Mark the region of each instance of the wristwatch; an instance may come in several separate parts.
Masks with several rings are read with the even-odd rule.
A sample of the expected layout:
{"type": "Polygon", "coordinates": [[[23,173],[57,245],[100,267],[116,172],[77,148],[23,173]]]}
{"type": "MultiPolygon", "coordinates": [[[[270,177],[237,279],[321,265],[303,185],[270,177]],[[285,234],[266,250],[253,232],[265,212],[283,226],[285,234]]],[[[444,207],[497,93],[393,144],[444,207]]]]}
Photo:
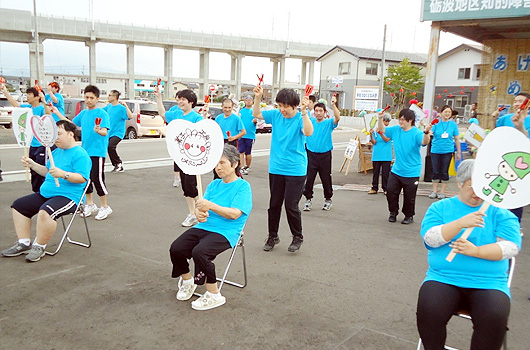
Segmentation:
{"type": "Polygon", "coordinates": [[[71,175],[67,172],[65,172],[64,179],[68,180],[70,176],[71,175]]]}

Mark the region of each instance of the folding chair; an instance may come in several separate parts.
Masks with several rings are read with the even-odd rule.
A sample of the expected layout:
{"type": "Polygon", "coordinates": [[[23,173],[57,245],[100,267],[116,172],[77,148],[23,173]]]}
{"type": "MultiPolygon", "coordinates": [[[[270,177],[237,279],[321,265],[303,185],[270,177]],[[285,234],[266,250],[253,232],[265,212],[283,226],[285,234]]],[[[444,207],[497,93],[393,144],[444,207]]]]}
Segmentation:
{"type": "MultiPolygon", "coordinates": [[[[217,281],[220,282],[219,287],[220,292],[225,283],[240,288],[244,288],[247,284],[247,274],[245,253],[244,240],[244,231],[241,232],[239,239],[237,243],[233,248],[227,265],[224,271],[222,278],[217,277],[217,281]],[[236,253],[238,247],[241,247],[243,270],[244,279],[243,283],[233,282],[234,281],[225,280],[236,253]]],[[[200,297],[203,295],[197,292],[194,292],[194,295],[200,297]]],[[[179,278],[179,286],[180,284],[182,278],[179,278]]]]}
{"type": "Polygon", "coordinates": [[[88,227],[86,219],[83,215],[79,215],[83,218],[87,236],[88,240],[88,243],[79,242],[71,239],[68,235],[71,227],[75,218],[77,213],[81,214],[83,211],[83,204],[86,192],[90,184],[90,180],[88,180],[81,197],[78,203],[76,203],[76,210],[71,215],[68,225],[65,224],[64,216],[61,216],[61,221],[64,229],[64,233],[55,251],[53,252],[45,251],[46,254],[52,256],[57,254],[61,248],[65,240],[72,244],[78,245],[87,248],[91,247],[91,241],[88,227]]]}
{"type": "MultiPolygon", "coordinates": [[[[515,266],[515,257],[511,257],[509,265],[508,282],[508,287],[512,286],[511,285],[512,280],[515,266]]],[[[464,319],[470,320],[471,321],[472,319],[467,310],[459,310],[459,311],[454,314],[454,315],[464,319]]],[[[507,333],[506,333],[504,338],[503,345],[504,350],[507,350],[507,333]]],[[[423,349],[422,341],[421,337],[420,337],[417,348],[417,350],[419,350],[423,349]]],[[[446,345],[445,344],[444,349],[449,350],[458,350],[460,349],[454,348],[446,345]]]]}

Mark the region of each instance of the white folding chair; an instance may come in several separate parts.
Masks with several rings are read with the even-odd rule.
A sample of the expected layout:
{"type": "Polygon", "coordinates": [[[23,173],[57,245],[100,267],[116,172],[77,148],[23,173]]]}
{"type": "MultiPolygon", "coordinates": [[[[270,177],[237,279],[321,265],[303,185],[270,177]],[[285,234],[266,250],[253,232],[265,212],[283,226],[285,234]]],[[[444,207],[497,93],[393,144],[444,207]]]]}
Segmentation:
{"type": "Polygon", "coordinates": [[[91,180],[88,180],[81,197],[78,203],[76,203],[76,208],[69,221],[68,225],[65,224],[64,216],[61,216],[61,221],[64,229],[64,233],[55,251],[51,252],[45,251],[46,254],[52,256],[57,254],[63,245],[66,239],[69,243],[81,246],[87,248],[91,247],[91,241],[88,227],[86,219],[84,215],[80,215],[83,219],[88,241],[88,243],[81,242],[73,240],[68,236],[69,232],[77,213],[81,214],[83,211],[83,202],[88,188],[91,180]]]}
{"type": "MultiPolygon", "coordinates": [[[[228,263],[224,271],[222,278],[217,277],[217,281],[220,282],[219,287],[220,292],[225,283],[239,288],[244,288],[247,284],[247,275],[246,262],[244,242],[244,231],[241,232],[239,239],[236,245],[232,249],[228,263]],[[242,283],[231,281],[226,279],[226,277],[233,261],[238,247],[241,247],[242,262],[244,279],[242,283]]],[[[197,292],[194,292],[194,295],[200,297],[203,295],[197,292]]],[[[182,278],[179,278],[179,286],[180,284],[182,278]]]]}
{"type": "MultiPolygon", "coordinates": [[[[509,265],[508,283],[507,283],[509,288],[511,285],[512,280],[515,266],[515,257],[511,257],[509,265]]],[[[459,311],[454,314],[454,315],[464,319],[470,320],[471,321],[472,319],[467,310],[459,310],[459,311]]],[[[506,333],[504,338],[503,345],[504,350],[507,350],[507,333],[506,333]]],[[[417,346],[417,350],[419,350],[423,349],[422,340],[420,336],[420,338],[417,346]]],[[[447,350],[460,350],[446,345],[443,347],[447,350]]]]}

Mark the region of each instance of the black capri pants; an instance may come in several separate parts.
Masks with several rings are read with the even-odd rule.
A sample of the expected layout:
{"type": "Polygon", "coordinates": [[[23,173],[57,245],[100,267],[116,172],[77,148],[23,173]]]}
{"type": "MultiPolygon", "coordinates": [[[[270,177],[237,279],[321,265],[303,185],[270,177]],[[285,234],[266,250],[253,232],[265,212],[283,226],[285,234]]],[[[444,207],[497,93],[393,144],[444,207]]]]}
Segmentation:
{"type": "Polygon", "coordinates": [[[433,172],[432,176],[432,180],[439,180],[439,182],[445,181],[449,181],[449,167],[453,154],[454,153],[439,154],[435,153],[431,153],[432,171],[433,172]]]}
{"type": "Polygon", "coordinates": [[[68,198],[60,196],[48,198],[43,197],[40,193],[33,193],[23,197],[21,197],[14,201],[11,207],[12,208],[27,218],[31,218],[41,210],[43,210],[48,213],[53,220],[57,220],[61,216],[74,213],[76,209],[76,203],[68,198]]]}
{"type": "Polygon", "coordinates": [[[190,272],[188,260],[192,257],[195,265],[194,274],[194,278],[195,284],[201,285],[205,283],[216,283],[216,278],[215,267],[213,261],[217,255],[231,247],[227,239],[220,234],[213,232],[197,228],[191,228],[187,230],[172,243],[170,249],[170,257],[173,265],[172,274],[172,278],[177,278],[183,274],[190,272]]]}
{"type": "Polygon", "coordinates": [[[197,180],[196,175],[190,175],[186,174],[180,169],[176,163],[174,163],[174,171],[180,173],[182,188],[185,197],[187,197],[194,198],[198,196],[197,184],[197,180]]]}
{"type": "Polygon", "coordinates": [[[507,328],[507,322],[510,310],[510,299],[506,294],[498,290],[462,288],[435,281],[427,281],[420,288],[417,307],[417,327],[425,350],[438,349],[444,349],[447,332],[445,327],[455,312],[462,309],[468,310],[473,322],[473,332],[470,350],[482,350],[486,349],[493,350],[501,348],[507,328]]]}

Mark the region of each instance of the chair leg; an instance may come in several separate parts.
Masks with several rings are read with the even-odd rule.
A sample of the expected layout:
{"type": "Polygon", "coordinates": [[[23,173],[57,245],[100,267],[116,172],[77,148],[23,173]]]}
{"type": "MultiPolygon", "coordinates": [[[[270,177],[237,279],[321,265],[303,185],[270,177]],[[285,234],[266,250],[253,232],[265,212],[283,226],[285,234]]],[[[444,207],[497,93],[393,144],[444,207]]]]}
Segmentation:
{"type": "Polygon", "coordinates": [[[225,270],[222,278],[216,278],[220,283],[219,287],[219,291],[220,291],[224,283],[235,286],[239,288],[244,288],[247,283],[247,276],[246,263],[244,243],[244,239],[242,236],[240,240],[233,249],[227,266],[225,270]],[[244,281],[242,284],[237,282],[226,280],[226,277],[228,272],[237,250],[237,246],[241,246],[242,258],[243,265],[244,281]]]}
{"type": "Polygon", "coordinates": [[[88,240],[88,243],[85,243],[72,240],[67,236],[77,213],[77,209],[76,212],[72,214],[72,216],[67,226],[65,226],[64,218],[62,216],[61,218],[64,230],[64,233],[55,251],[51,252],[45,250],[45,254],[52,256],[56,255],[62,247],[62,246],[66,239],[69,243],[89,248],[91,245],[91,241],[90,237],[87,223],[86,218],[83,217],[85,227],[88,240]]]}

